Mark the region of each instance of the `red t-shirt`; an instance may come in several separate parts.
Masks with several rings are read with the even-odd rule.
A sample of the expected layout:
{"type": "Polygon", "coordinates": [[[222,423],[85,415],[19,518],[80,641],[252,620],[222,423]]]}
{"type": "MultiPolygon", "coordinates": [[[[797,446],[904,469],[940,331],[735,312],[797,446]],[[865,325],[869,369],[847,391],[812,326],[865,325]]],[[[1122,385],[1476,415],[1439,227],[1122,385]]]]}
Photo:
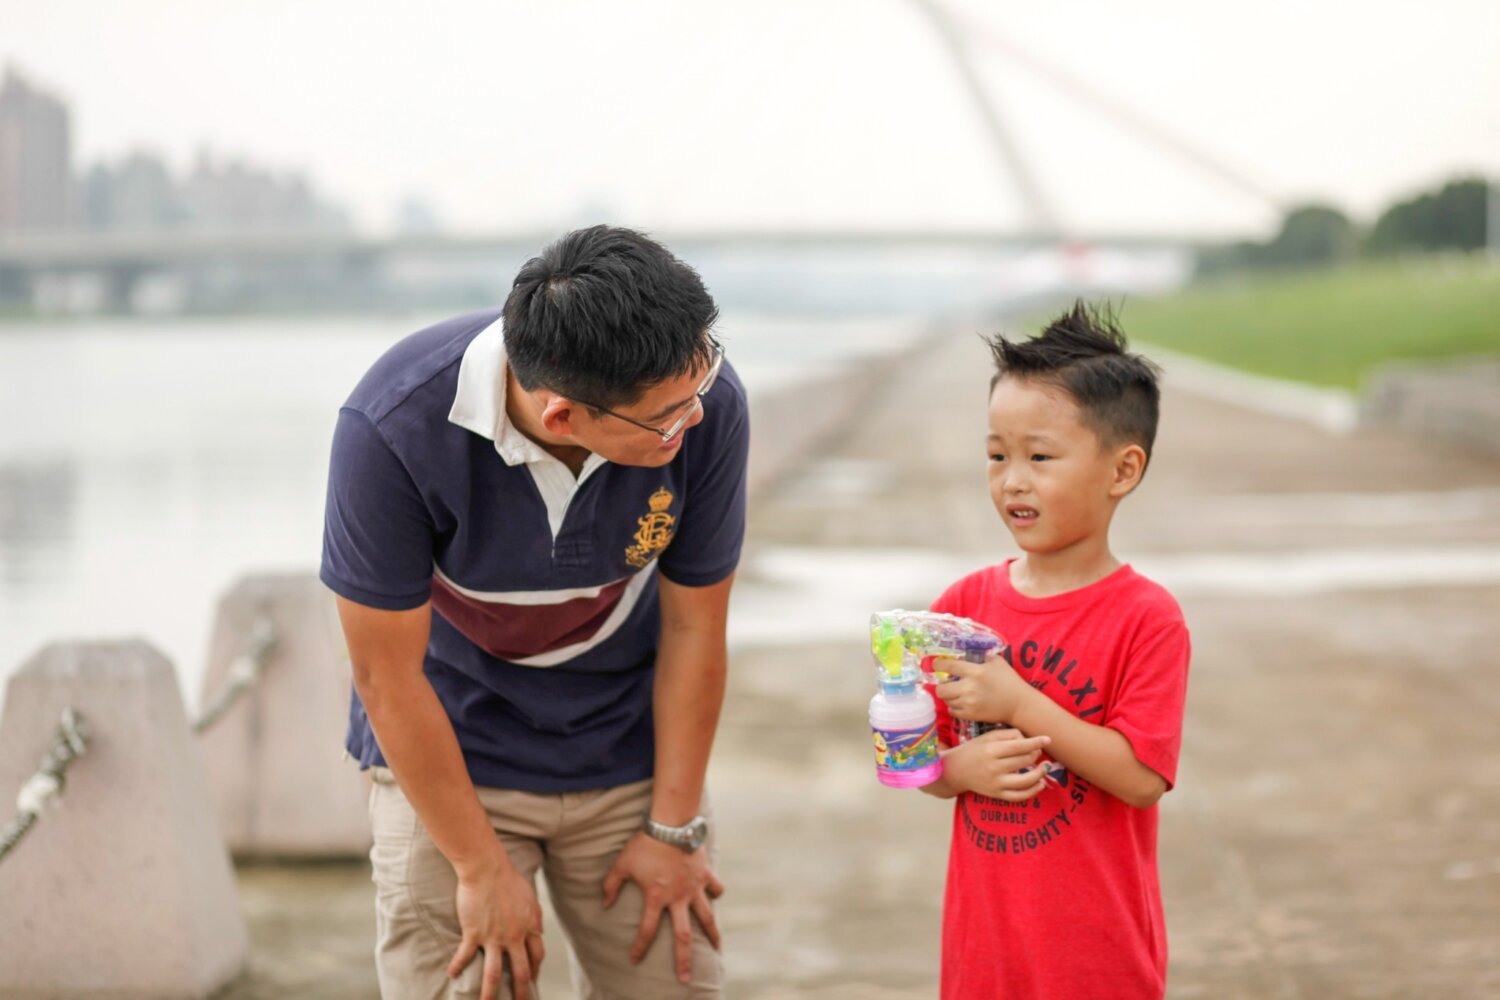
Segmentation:
{"type": "MultiPolygon", "coordinates": [[[[1058,783],[1020,805],[966,792],[956,800],[943,918],[942,999],[1045,998],[1100,1000],[1160,998],[1165,990],[1167,944],[1156,860],[1157,808],[1137,809],[1069,772],[1061,772],[1058,783]]],[[[1168,592],[1125,565],[1104,579],[1076,591],[1040,599],[1023,596],[1010,585],[1009,562],[974,573],[951,586],[931,607],[989,625],[1008,641],[1017,674],[1080,718],[1116,729],[1128,739],[1138,759],[1172,784],[1175,779],[1190,649],[1189,636],[1179,606],[1168,592]]],[[[940,733],[948,744],[957,745],[957,731],[944,703],[937,699],[940,733]]]]}

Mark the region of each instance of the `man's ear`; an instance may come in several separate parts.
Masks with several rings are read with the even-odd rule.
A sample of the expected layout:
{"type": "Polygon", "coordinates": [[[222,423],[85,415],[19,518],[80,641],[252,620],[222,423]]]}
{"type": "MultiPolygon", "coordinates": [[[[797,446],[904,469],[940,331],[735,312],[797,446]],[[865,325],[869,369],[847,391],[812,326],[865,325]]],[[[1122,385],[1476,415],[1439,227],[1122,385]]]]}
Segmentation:
{"type": "Polygon", "coordinates": [[[1113,498],[1119,499],[1129,494],[1141,482],[1147,463],[1147,457],[1143,448],[1137,444],[1129,444],[1117,450],[1114,457],[1113,474],[1109,489],[1109,495],[1113,498]]]}
{"type": "Polygon", "coordinates": [[[540,417],[542,425],[548,433],[565,437],[576,437],[576,423],[582,415],[578,405],[562,396],[548,393],[540,417]]]}

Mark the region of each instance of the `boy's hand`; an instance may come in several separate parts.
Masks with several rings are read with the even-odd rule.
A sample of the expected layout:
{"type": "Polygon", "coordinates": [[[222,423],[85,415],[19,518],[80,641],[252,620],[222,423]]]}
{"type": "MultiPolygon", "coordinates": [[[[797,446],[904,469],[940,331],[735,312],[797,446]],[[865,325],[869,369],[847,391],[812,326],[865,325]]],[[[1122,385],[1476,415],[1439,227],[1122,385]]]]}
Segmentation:
{"type": "Polygon", "coordinates": [[[1051,742],[1048,736],[1025,737],[1018,729],[1003,729],[989,732],[942,753],[944,779],[957,788],[1010,802],[1022,802],[1032,798],[1046,787],[1045,770],[1036,766],[1041,758],[1041,749],[1051,742]],[[1023,768],[1033,769],[1023,774],[1018,772],[1023,768]]]}
{"type": "Polygon", "coordinates": [[[999,654],[989,656],[981,665],[955,659],[942,659],[934,665],[949,674],[953,679],[935,684],[934,691],[946,704],[952,715],[961,719],[988,722],[1010,722],[1022,697],[1029,687],[999,654]]]}

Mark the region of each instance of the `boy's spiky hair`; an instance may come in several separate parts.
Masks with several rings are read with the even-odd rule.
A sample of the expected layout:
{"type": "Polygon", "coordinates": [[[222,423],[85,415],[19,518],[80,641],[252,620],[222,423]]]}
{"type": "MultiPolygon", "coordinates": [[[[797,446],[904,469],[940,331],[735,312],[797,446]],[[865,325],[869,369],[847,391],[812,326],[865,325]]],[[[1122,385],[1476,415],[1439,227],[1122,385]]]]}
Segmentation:
{"type": "Polygon", "coordinates": [[[1159,367],[1140,355],[1129,353],[1127,339],[1119,327],[1114,311],[1107,305],[1091,306],[1080,300],[1046,325],[1041,334],[1025,342],[1013,342],[1000,335],[987,339],[996,367],[990,388],[1007,378],[1048,383],[1068,393],[1079,406],[1085,424],[1091,428],[1107,448],[1126,442],[1140,445],[1150,459],[1159,417],[1159,367]]]}

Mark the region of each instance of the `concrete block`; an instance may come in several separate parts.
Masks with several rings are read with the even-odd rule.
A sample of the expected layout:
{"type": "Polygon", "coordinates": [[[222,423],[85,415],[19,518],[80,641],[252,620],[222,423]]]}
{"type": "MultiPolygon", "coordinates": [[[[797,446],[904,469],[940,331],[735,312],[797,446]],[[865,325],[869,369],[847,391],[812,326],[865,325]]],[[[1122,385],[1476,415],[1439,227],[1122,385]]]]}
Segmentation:
{"type": "Polygon", "coordinates": [[[88,751],[71,764],[62,795],[43,811],[36,825],[0,864],[0,996],[13,1000],[40,998],[196,998],[209,996],[239,972],[247,957],[248,939],[231,868],[208,797],[207,783],[173,669],[164,656],[142,641],[56,643],[45,648],[9,679],[0,727],[0,801],[6,802],[32,775],[52,742],[63,708],[72,706],[89,728],[88,751]]]}
{"type": "Polygon", "coordinates": [[[340,857],[366,854],[370,843],[366,783],[353,763],[344,759],[343,742],[348,717],[351,677],[332,596],[311,573],[246,577],[228,591],[218,605],[202,691],[200,714],[231,681],[236,662],[252,643],[258,623],[269,622],[274,638],[258,679],[220,719],[199,736],[214,805],[229,848],[238,857],[340,857]]]}
{"type": "Polygon", "coordinates": [[[1500,454],[1500,358],[1482,356],[1429,362],[1396,362],[1381,367],[1368,379],[1361,402],[1361,421],[1367,424],[1393,427],[1415,434],[1441,439],[1500,454]]]}

